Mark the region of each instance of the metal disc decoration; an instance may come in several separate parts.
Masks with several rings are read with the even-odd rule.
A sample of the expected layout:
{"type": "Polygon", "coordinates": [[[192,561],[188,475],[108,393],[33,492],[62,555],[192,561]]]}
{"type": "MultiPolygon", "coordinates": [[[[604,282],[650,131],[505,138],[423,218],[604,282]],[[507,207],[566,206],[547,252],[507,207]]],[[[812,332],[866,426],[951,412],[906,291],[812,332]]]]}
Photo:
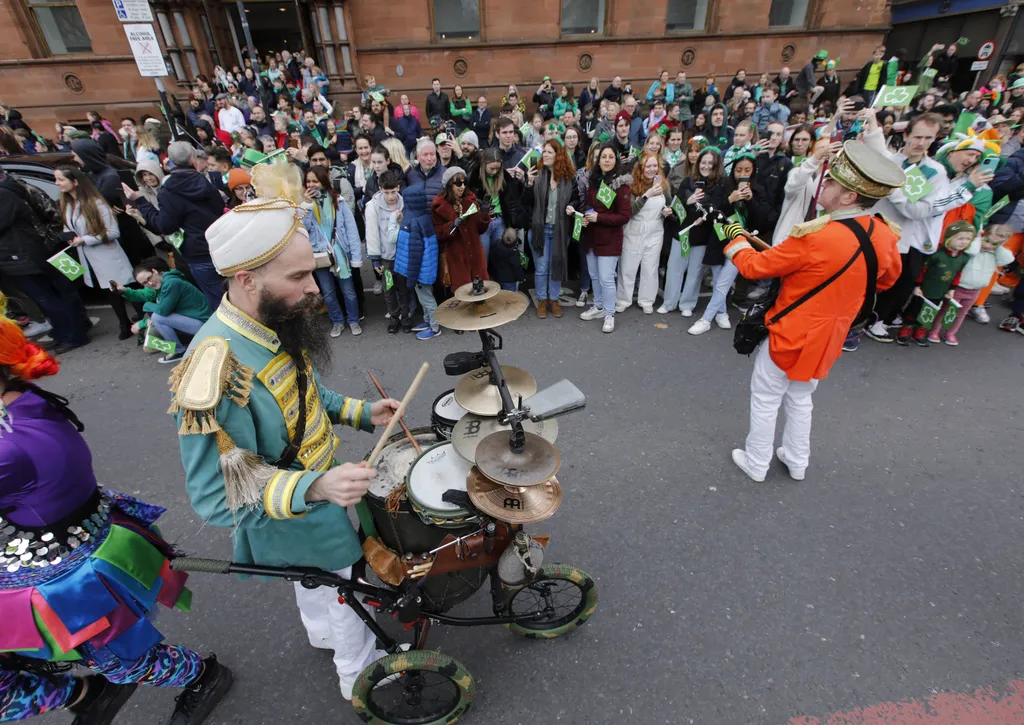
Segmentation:
{"type": "Polygon", "coordinates": [[[534,486],[543,483],[554,476],[559,470],[561,461],[559,452],[555,446],[540,436],[530,433],[525,433],[526,442],[522,452],[518,453],[512,451],[509,444],[510,434],[500,431],[480,441],[477,446],[475,459],[476,465],[482,474],[495,483],[510,486],[534,486]]]}

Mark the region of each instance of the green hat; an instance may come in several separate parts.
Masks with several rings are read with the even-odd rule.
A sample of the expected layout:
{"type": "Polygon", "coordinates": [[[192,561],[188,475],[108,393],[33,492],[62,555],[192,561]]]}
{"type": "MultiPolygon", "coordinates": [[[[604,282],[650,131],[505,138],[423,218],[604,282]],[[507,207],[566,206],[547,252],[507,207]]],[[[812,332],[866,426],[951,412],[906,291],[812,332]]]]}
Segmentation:
{"type": "Polygon", "coordinates": [[[826,60],[828,57],[828,51],[823,49],[817,52],[814,57],[815,60],[826,60]]]}
{"type": "Polygon", "coordinates": [[[949,225],[944,231],[943,236],[943,245],[947,244],[954,236],[960,233],[966,233],[975,234],[977,231],[973,224],[965,220],[959,220],[949,225]]]}
{"type": "Polygon", "coordinates": [[[545,81],[550,81],[552,77],[545,75],[542,80],[545,81]]]}
{"type": "Polygon", "coordinates": [[[1024,76],[1016,80],[1010,87],[1011,90],[1017,89],[1024,88],[1024,76]]]}

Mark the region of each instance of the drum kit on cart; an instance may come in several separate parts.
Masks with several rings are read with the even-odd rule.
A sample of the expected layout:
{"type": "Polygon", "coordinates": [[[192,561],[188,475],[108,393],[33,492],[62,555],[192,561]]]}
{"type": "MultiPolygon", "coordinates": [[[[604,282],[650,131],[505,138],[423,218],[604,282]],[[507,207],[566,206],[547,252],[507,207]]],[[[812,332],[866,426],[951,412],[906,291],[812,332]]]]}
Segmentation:
{"type": "Polygon", "coordinates": [[[374,632],[389,655],[364,670],[354,685],[352,703],[364,722],[385,725],[455,722],[470,708],[475,692],[474,680],[463,665],[448,655],[424,647],[432,623],[460,626],[503,625],[516,634],[530,638],[552,638],[567,634],[585,622],[597,607],[597,589],[592,577],[572,566],[544,563],[549,537],[528,535],[523,526],[547,520],[559,509],[563,494],[557,477],[562,457],[555,445],[559,430],[557,417],[583,409],[586,397],[566,379],[538,392],[537,380],[523,368],[501,365],[496,357],[504,342],[495,329],[520,317],[529,305],[523,293],[500,290],[496,283],[478,280],[457,289],[454,298],[438,306],[435,320],[447,329],[479,333],[482,351],[450,353],[444,360],[445,373],[458,378],[455,387],[434,399],[430,427],[409,429],[400,419],[429,366],[424,364],[374,451],[365,460],[377,471],[359,511],[365,560],[386,586],[305,567],[273,568],[217,562],[181,566],[196,571],[235,572],[282,577],[310,587],[332,586],[374,632]],[[452,617],[446,612],[467,599],[489,581],[492,617],[452,617]],[[412,649],[406,650],[380,627],[365,607],[393,617],[414,633],[412,649]],[[402,424],[403,432],[389,436],[396,422],[402,424]]]}

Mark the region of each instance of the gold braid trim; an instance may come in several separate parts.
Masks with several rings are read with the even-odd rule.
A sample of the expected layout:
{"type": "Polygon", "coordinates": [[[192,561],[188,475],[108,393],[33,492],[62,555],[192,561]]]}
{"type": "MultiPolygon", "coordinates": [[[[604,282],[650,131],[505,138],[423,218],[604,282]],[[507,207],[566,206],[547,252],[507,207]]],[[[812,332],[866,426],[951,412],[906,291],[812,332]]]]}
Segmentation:
{"type": "Polygon", "coordinates": [[[211,337],[201,342],[172,372],[168,381],[173,397],[168,414],[181,414],[180,435],[215,433],[222,429],[216,419],[216,408],[224,395],[241,407],[247,407],[253,385],[254,369],[242,364],[231,352],[226,340],[219,337],[211,337]]]}

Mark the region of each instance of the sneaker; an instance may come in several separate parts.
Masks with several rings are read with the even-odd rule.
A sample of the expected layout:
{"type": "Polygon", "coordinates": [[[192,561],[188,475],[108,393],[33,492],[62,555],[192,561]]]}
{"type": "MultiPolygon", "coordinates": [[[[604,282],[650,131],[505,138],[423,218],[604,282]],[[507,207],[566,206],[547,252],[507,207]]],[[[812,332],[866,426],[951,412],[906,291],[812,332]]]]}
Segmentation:
{"type": "Polygon", "coordinates": [[[644,314],[649,315],[653,314],[654,310],[653,305],[641,305],[641,308],[644,314]]]}
{"type": "Polygon", "coordinates": [[[421,340],[428,340],[441,334],[440,328],[435,329],[427,327],[427,329],[420,331],[416,333],[416,339],[421,340]]]}
{"type": "Polygon", "coordinates": [[[786,456],[785,449],[781,446],[776,449],[776,455],[779,460],[788,470],[790,476],[793,480],[800,481],[804,480],[806,468],[795,468],[791,466],[786,456]]]}
{"type": "Polygon", "coordinates": [[[374,295],[381,295],[383,292],[383,284],[381,280],[377,280],[374,284],[372,290],[374,295]]]}
{"type": "Polygon", "coordinates": [[[89,344],[92,340],[88,340],[80,345],[71,345],[63,343],[55,345],[52,350],[52,353],[57,354],[63,354],[79,348],[89,344]]]}
{"type": "Polygon", "coordinates": [[[901,327],[895,340],[898,345],[905,346],[909,346],[912,338],[912,328],[906,327],[901,327]]]}
{"type": "Polygon", "coordinates": [[[536,310],[536,317],[539,319],[546,319],[548,316],[548,300],[544,299],[540,299],[537,303],[536,310]]]}
{"type": "Polygon", "coordinates": [[[388,311],[385,315],[385,319],[389,320],[391,319],[391,315],[388,311]]]}
{"type": "Polygon", "coordinates": [[[843,343],[842,350],[846,352],[853,352],[859,350],[860,336],[855,334],[847,336],[843,343]]]}
{"type": "Polygon", "coordinates": [[[631,306],[631,303],[626,303],[617,301],[615,305],[615,309],[616,313],[622,313],[631,306]]]}
{"type": "Polygon", "coordinates": [[[52,325],[47,321],[41,322],[32,321],[22,329],[23,335],[27,338],[32,338],[41,336],[52,331],[52,325]]]}
{"type": "Polygon", "coordinates": [[[575,303],[576,307],[582,308],[586,306],[587,301],[588,291],[582,289],[575,303]]]}
{"type": "Polygon", "coordinates": [[[883,322],[877,321],[872,325],[865,329],[865,334],[870,338],[881,343],[889,343],[893,342],[893,338],[883,322]]]}
{"type": "Polygon", "coordinates": [[[681,308],[680,312],[683,317],[687,318],[692,317],[693,313],[693,309],[687,308],[681,308]]]}
{"type": "Polygon", "coordinates": [[[205,659],[203,672],[197,681],[185,688],[183,692],[175,698],[176,705],[173,715],[166,725],[198,725],[205,721],[230,688],[233,681],[232,672],[218,662],[214,654],[205,659]]]}
{"type": "Polygon", "coordinates": [[[406,334],[415,332],[415,331],[411,323],[405,322],[402,327],[403,333],[407,333],[406,334]]]}
{"type": "Polygon", "coordinates": [[[688,330],[688,333],[692,335],[700,335],[710,330],[712,326],[710,322],[701,318],[696,321],[688,330]]]}
{"type": "Polygon", "coordinates": [[[421,322],[411,328],[411,331],[416,333],[424,331],[430,328],[429,324],[425,322],[421,322]]]}
{"type": "Polygon", "coordinates": [[[657,313],[660,314],[666,314],[670,312],[670,310],[663,305],[657,309],[657,313]]]}
{"type": "Polygon", "coordinates": [[[1019,330],[1021,323],[1019,316],[1012,315],[1002,321],[999,326],[1000,330],[1013,332],[1019,330]]]}
{"type": "Polygon", "coordinates": [[[399,330],[401,326],[401,322],[398,318],[394,318],[389,321],[387,329],[388,334],[396,334],[399,330]]]}
{"type": "Polygon", "coordinates": [[[927,336],[927,340],[929,343],[938,344],[941,342],[941,338],[939,337],[938,333],[929,333],[927,336]]]}
{"type": "Polygon", "coordinates": [[[614,317],[610,316],[606,316],[603,323],[602,328],[602,333],[610,333],[614,331],[615,327],[615,321],[614,317]]]}
{"type": "Polygon", "coordinates": [[[338,323],[333,324],[329,335],[333,338],[337,338],[340,337],[344,329],[344,324],[338,323]]]}
{"type": "Polygon", "coordinates": [[[362,334],[362,327],[356,322],[354,322],[349,325],[351,332],[353,336],[357,336],[362,334]]]}
{"type": "Polygon", "coordinates": [[[894,319],[893,322],[886,326],[889,328],[899,328],[903,326],[903,321],[901,315],[897,315],[894,319]]]}
{"type": "Polygon", "coordinates": [[[185,350],[181,350],[172,354],[166,355],[158,358],[158,363],[163,364],[173,364],[179,362],[183,358],[185,354],[185,350]]]}
{"type": "Polygon", "coordinates": [[[715,323],[722,329],[731,329],[731,323],[729,317],[727,313],[723,312],[716,315],[714,319],[715,323]]]}
{"type": "Polygon", "coordinates": [[[913,332],[913,340],[919,347],[929,347],[930,345],[928,338],[927,331],[923,328],[916,328],[913,332]]]}
{"type": "Polygon", "coordinates": [[[765,474],[757,474],[750,469],[747,460],[745,450],[741,449],[733,449],[731,454],[732,459],[736,466],[740,468],[746,475],[754,481],[759,483],[765,481],[765,474]]]}
{"type": "Polygon", "coordinates": [[[969,313],[979,324],[988,324],[991,319],[987,310],[983,307],[973,307],[969,313]]]}
{"type": "Polygon", "coordinates": [[[945,344],[951,346],[958,346],[958,340],[955,334],[951,333],[947,333],[945,336],[944,341],[945,344]]]}
{"type": "Polygon", "coordinates": [[[88,704],[82,709],[74,706],[67,709],[76,714],[73,725],[108,725],[114,722],[115,717],[137,688],[137,683],[119,684],[112,683],[101,676],[92,675],[84,678],[89,689],[96,688],[101,688],[98,695],[90,698],[88,704]]]}
{"type": "Polygon", "coordinates": [[[580,319],[589,321],[604,317],[604,310],[595,306],[592,306],[580,314],[580,319]]]}
{"type": "Polygon", "coordinates": [[[1008,287],[997,283],[993,285],[993,286],[990,292],[991,295],[995,295],[999,296],[1008,294],[1012,289],[1008,287]]]}
{"type": "Polygon", "coordinates": [[[553,317],[557,318],[561,318],[564,316],[564,312],[558,300],[551,300],[548,305],[550,313],[553,317]]]}

